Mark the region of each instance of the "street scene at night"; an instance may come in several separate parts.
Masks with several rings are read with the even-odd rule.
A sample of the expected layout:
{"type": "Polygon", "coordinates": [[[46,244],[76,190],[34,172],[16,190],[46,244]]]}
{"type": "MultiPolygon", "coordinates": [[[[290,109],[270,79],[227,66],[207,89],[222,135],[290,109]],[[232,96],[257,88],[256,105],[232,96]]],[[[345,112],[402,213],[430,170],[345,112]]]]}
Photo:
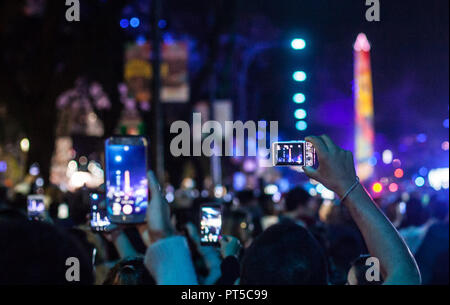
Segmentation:
{"type": "Polygon", "coordinates": [[[0,285],[176,285],[169,294],[174,302],[278,302],[276,286],[415,285],[449,285],[449,2],[445,0],[349,0],[343,1],[321,0],[188,0],[3,0],[0,9],[0,285]]]}

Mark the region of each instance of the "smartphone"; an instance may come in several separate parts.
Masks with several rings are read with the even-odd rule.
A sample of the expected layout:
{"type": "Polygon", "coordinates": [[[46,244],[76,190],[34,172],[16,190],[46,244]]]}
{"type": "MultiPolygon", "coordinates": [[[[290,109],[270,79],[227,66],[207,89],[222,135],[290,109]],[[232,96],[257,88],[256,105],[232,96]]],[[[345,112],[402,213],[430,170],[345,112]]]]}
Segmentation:
{"type": "Polygon", "coordinates": [[[111,223],[108,217],[107,213],[105,197],[103,193],[94,192],[90,194],[91,209],[90,210],[90,226],[93,232],[98,232],[107,231],[108,225],[109,227],[111,223]]]}
{"type": "Polygon", "coordinates": [[[220,205],[214,204],[202,204],[200,211],[200,237],[201,245],[208,246],[219,246],[219,241],[221,237],[222,225],[222,210],[220,205]]]}
{"type": "Polygon", "coordinates": [[[272,145],[272,156],[273,166],[316,166],[316,157],[315,150],[311,142],[303,141],[288,141],[286,142],[274,142],[272,145]]]}
{"type": "Polygon", "coordinates": [[[30,220],[34,220],[43,221],[45,218],[45,211],[44,196],[42,195],[29,195],[27,198],[27,209],[28,217],[30,220]]]}
{"type": "Polygon", "coordinates": [[[124,136],[122,137],[111,137],[105,141],[105,152],[106,198],[107,216],[112,223],[124,224],[141,223],[145,221],[146,212],[149,200],[149,196],[147,174],[147,141],[144,137],[136,136],[124,136]]]}

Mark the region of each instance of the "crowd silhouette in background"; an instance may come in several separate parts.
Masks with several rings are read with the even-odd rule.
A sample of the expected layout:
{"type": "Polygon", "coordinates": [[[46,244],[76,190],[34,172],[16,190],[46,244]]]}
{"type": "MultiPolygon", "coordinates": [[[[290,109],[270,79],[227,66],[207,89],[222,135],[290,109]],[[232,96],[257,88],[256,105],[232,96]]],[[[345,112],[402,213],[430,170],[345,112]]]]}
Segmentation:
{"type": "Polygon", "coordinates": [[[448,211],[448,193],[437,193],[424,204],[422,192],[412,192],[405,203],[399,198],[380,209],[357,180],[352,153],[337,147],[328,136],[306,138],[316,147],[320,165],[317,169],[305,168],[305,174],[336,193],[340,199],[328,205],[324,214],[324,199],[312,196],[300,186],[294,187],[283,195],[280,203],[274,203],[271,197],[251,190],[236,192],[231,202],[220,202],[223,207],[223,223],[220,247],[205,247],[200,245],[199,228],[199,208],[202,203],[218,202],[216,198],[201,197],[193,198],[181,190],[171,204],[167,202],[152,172],[148,174],[151,196],[146,223],[132,226],[118,226],[107,232],[92,232],[89,226],[89,190],[82,188],[74,193],[62,193],[49,187],[46,191],[52,200],[46,221],[29,221],[26,212],[26,195],[1,187],[0,202],[0,284],[69,284],[66,278],[67,267],[65,263],[68,257],[77,257],[80,262],[80,282],[71,282],[84,284],[123,285],[185,284],[196,285],[292,285],[311,284],[332,285],[427,284],[448,284],[449,236],[448,211]],[[366,263],[369,257],[376,257],[380,265],[380,281],[369,281],[366,275],[369,267],[366,263]],[[57,217],[57,205],[65,201],[69,207],[69,218],[62,220],[57,217]]]}

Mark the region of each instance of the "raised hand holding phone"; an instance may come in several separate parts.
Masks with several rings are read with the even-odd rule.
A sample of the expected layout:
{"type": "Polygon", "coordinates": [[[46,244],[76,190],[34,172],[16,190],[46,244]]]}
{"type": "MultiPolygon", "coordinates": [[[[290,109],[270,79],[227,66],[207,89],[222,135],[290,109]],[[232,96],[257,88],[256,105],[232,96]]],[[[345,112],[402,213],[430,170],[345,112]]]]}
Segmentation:
{"type": "Polygon", "coordinates": [[[235,237],[228,235],[223,235],[221,240],[220,241],[220,251],[223,258],[230,257],[228,256],[233,256],[237,257],[241,248],[240,240],[235,237]]]}
{"type": "Polygon", "coordinates": [[[200,241],[201,245],[206,246],[219,246],[219,242],[221,238],[222,224],[222,210],[220,205],[216,204],[203,204],[200,209],[200,241]]]}
{"type": "Polygon", "coordinates": [[[420,272],[414,258],[409,249],[392,224],[377,206],[357,179],[352,153],[339,148],[327,135],[317,137],[313,136],[305,138],[314,145],[320,164],[318,168],[305,167],[304,172],[310,177],[320,182],[326,187],[338,194],[340,198],[347,196],[342,202],[348,209],[351,215],[361,232],[371,255],[380,260],[380,267],[384,280],[384,284],[420,284],[421,280],[420,272]]]}
{"type": "Polygon", "coordinates": [[[149,205],[147,209],[147,222],[148,230],[151,242],[155,242],[160,239],[169,237],[173,235],[175,231],[170,220],[170,209],[169,205],[166,200],[162,194],[161,189],[153,171],[148,171],[147,175],[151,194],[151,199],[149,205]]]}
{"type": "Polygon", "coordinates": [[[125,224],[133,224],[145,222],[146,211],[149,199],[148,188],[148,183],[146,175],[147,167],[147,141],[144,137],[130,136],[123,136],[119,137],[112,137],[106,140],[105,144],[106,182],[107,213],[109,219],[112,223],[125,224]]]}
{"type": "Polygon", "coordinates": [[[314,147],[319,160],[319,165],[317,169],[307,166],[303,168],[306,175],[318,181],[331,190],[335,192],[338,196],[342,197],[345,193],[355,182],[357,178],[356,177],[355,167],[352,152],[344,150],[339,147],[326,135],[319,136],[321,137],[313,136],[305,138],[308,142],[312,143],[314,147]]]}

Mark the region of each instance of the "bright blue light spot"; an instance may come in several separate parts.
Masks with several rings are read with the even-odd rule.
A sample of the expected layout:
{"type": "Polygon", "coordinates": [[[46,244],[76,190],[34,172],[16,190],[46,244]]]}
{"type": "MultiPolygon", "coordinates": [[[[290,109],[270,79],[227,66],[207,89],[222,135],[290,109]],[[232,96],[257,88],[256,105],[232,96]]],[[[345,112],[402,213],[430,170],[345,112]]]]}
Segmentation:
{"type": "Polygon", "coordinates": [[[291,40],[291,47],[296,50],[301,50],[305,48],[306,47],[306,43],[304,39],[298,38],[291,40]]]}
{"type": "Polygon", "coordinates": [[[302,93],[296,93],[293,97],[293,101],[298,104],[304,103],[306,99],[305,95],[302,93]]]}
{"type": "Polygon", "coordinates": [[[300,120],[306,118],[307,114],[307,112],[303,109],[297,109],[294,113],[295,118],[300,119],[300,120]]]}
{"type": "Polygon", "coordinates": [[[427,140],[427,135],[423,133],[422,133],[418,135],[417,136],[417,142],[422,143],[426,142],[427,140]]]}
{"type": "Polygon", "coordinates": [[[308,125],[307,124],[305,121],[298,121],[296,124],[296,129],[301,131],[306,130],[308,125]]]}
{"type": "Polygon", "coordinates": [[[91,197],[93,200],[97,200],[98,198],[98,194],[94,193],[91,195],[91,197]]]}
{"type": "Polygon", "coordinates": [[[135,17],[134,17],[130,19],[130,25],[134,28],[138,27],[140,23],[140,22],[139,18],[135,17]]]}
{"type": "Polygon", "coordinates": [[[116,156],[115,157],[115,161],[117,162],[121,162],[122,160],[122,156],[118,155],[116,156]]]}
{"type": "Polygon", "coordinates": [[[416,178],[415,181],[416,186],[421,187],[425,184],[425,179],[422,177],[420,176],[416,178]]]}
{"type": "Polygon", "coordinates": [[[443,123],[443,126],[448,129],[449,127],[449,119],[445,119],[443,123]]]}
{"type": "Polygon", "coordinates": [[[123,28],[127,28],[129,24],[129,21],[126,19],[122,19],[120,22],[120,26],[123,28]]]}
{"type": "Polygon", "coordinates": [[[159,19],[158,26],[158,27],[162,29],[166,27],[167,25],[167,24],[166,20],[162,19],[160,21],[159,19]]]}
{"type": "Polygon", "coordinates": [[[368,162],[370,166],[375,166],[377,163],[377,158],[375,156],[371,156],[373,157],[369,158],[368,162]]]}
{"type": "Polygon", "coordinates": [[[297,71],[293,73],[293,79],[296,81],[301,82],[305,81],[307,77],[305,72],[303,71],[297,71]]]}

